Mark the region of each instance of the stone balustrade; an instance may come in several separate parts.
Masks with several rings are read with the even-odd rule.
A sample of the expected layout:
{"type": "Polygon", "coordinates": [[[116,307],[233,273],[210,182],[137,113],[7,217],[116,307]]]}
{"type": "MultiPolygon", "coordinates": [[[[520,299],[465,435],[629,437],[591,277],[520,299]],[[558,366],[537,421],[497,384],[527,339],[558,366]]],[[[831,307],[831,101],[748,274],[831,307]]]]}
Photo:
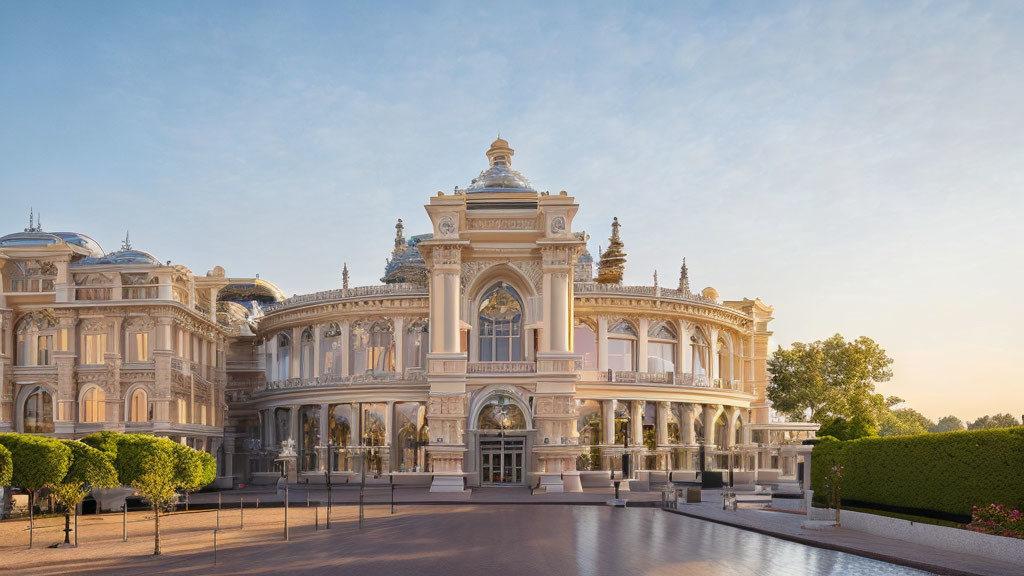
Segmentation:
{"type": "Polygon", "coordinates": [[[537,363],[526,361],[510,361],[508,362],[471,362],[467,364],[467,374],[522,374],[537,373],[537,363]]]}
{"type": "Polygon", "coordinates": [[[252,392],[252,396],[260,396],[279,391],[314,388],[346,386],[377,383],[384,384],[401,384],[426,383],[426,375],[420,371],[409,371],[403,375],[395,372],[371,373],[348,376],[325,376],[313,378],[295,378],[266,382],[256,387],[252,392]]]}
{"type": "Polygon", "coordinates": [[[429,296],[429,289],[420,285],[399,283],[393,284],[357,287],[346,289],[337,289],[302,295],[294,296],[283,301],[259,307],[264,315],[289,308],[302,305],[348,299],[353,299],[388,296],[429,296]]]}

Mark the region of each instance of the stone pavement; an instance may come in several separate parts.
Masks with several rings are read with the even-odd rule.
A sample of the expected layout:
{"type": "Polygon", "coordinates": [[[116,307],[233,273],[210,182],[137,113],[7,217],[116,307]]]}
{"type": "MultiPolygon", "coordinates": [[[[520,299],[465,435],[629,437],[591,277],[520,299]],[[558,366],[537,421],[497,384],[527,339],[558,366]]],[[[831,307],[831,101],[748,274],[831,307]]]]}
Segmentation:
{"type": "Polygon", "coordinates": [[[969,556],[844,528],[805,529],[801,526],[806,517],[800,514],[744,508],[735,511],[722,509],[720,492],[706,494],[701,504],[683,504],[676,513],[683,515],[711,521],[813,546],[842,551],[867,557],[918,568],[939,574],[968,575],[1020,576],[1024,573],[1024,567],[997,559],[979,556],[969,556]]]}

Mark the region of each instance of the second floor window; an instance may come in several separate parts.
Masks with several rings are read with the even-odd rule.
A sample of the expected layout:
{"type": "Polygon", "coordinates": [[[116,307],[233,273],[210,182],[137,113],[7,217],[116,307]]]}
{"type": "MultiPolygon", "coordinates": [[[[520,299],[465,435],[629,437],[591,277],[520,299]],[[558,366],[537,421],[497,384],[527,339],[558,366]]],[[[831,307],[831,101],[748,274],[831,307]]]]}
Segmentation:
{"type": "Polygon", "coordinates": [[[523,321],[523,306],[518,294],[511,286],[501,283],[491,288],[481,300],[479,311],[479,358],[481,362],[500,361],[521,361],[523,357],[522,325],[523,321]]]}

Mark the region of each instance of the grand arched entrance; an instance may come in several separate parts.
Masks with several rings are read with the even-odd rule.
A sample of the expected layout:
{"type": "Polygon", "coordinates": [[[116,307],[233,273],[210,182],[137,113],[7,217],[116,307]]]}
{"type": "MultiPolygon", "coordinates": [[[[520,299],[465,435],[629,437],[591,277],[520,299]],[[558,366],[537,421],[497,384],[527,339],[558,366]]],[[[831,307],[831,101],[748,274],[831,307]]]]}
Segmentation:
{"type": "Polygon", "coordinates": [[[480,408],[476,420],[476,429],[478,436],[478,463],[481,476],[481,484],[486,486],[503,485],[521,485],[527,482],[527,448],[528,416],[513,397],[503,394],[494,394],[487,399],[480,408]]]}

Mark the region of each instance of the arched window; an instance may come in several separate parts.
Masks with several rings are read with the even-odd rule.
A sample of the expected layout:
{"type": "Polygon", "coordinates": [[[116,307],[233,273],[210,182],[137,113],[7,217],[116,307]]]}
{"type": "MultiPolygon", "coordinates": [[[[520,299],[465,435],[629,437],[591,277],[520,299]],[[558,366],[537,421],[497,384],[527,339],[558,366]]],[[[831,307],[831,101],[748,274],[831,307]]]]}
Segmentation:
{"type": "Polygon", "coordinates": [[[676,334],[669,324],[663,322],[651,326],[648,332],[648,350],[647,367],[648,372],[675,372],[676,344],[676,334]]]}
{"type": "Polygon", "coordinates": [[[732,367],[731,363],[732,357],[731,350],[725,339],[719,338],[717,348],[717,373],[716,377],[724,381],[732,380],[732,367]]]}
{"type": "Polygon", "coordinates": [[[148,396],[145,390],[141,388],[136,388],[130,396],[129,417],[130,422],[142,423],[150,421],[151,417],[148,404],[148,396]]]}
{"type": "Polygon", "coordinates": [[[574,331],[573,346],[574,344],[574,352],[582,357],[582,370],[597,370],[598,365],[597,352],[597,340],[595,332],[590,326],[583,322],[577,321],[574,331]]]}
{"type": "Polygon", "coordinates": [[[478,430],[524,430],[528,427],[526,417],[521,408],[508,395],[495,395],[482,407],[478,419],[477,426],[478,430]]]}
{"type": "Polygon", "coordinates": [[[394,338],[393,327],[390,321],[381,320],[368,326],[363,322],[354,323],[351,332],[351,363],[353,374],[360,374],[366,372],[394,372],[394,338]]]}
{"type": "Polygon", "coordinates": [[[277,354],[277,379],[281,380],[290,379],[291,337],[286,333],[283,332],[278,335],[277,354]]]}
{"type": "Polygon", "coordinates": [[[698,379],[702,377],[706,379],[709,359],[709,347],[706,339],[701,329],[696,329],[691,339],[692,373],[696,385],[698,379]]]}
{"type": "Polygon", "coordinates": [[[301,339],[300,368],[300,377],[303,379],[309,379],[313,377],[313,366],[314,348],[312,328],[307,328],[302,332],[301,339]]]}
{"type": "Polygon", "coordinates": [[[481,299],[479,309],[479,360],[483,362],[498,361],[521,361],[523,357],[523,340],[522,336],[523,310],[522,300],[512,286],[504,283],[499,283],[488,290],[481,299]]]}
{"type": "Polygon", "coordinates": [[[636,353],[637,334],[633,327],[626,321],[620,321],[609,330],[608,341],[608,366],[609,370],[628,372],[636,370],[636,353]]]}
{"type": "Polygon", "coordinates": [[[336,323],[330,323],[323,329],[321,341],[321,376],[325,376],[340,377],[342,368],[342,356],[345,348],[341,336],[340,326],[336,323]]]}
{"type": "Polygon", "coordinates": [[[417,320],[409,325],[405,336],[404,345],[405,347],[403,360],[406,368],[413,369],[423,369],[426,365],[426,355],[428,347],[428,341],[427,322],[424,320],[417,320]]]}
{"type": "Polygon", "coordinates": [[[301,406],[299,419],[300,427],[299,458],[300,469],[304,471],[314,471],[318,469],[318,460],[316,448],[320,443],[320,406],[316,405],[301,406]]]}
{"type": "Polygon", "coordinates": [[[680,403],[671,403],[669,410],[665,411],[667,422],[667,437],[669,444],[682,444],[682,436],[681,423],[683,419],[682,413],[683,405],[680,403]]]}
{"type": "Polygon", "coordinates": [[[620,400],[615,402],[614,417],[614,441],[616,445],[622,445],[627,439],[630,445],[639,444],[638,439],[631,437],[632,401],[626,401],[620,400]]]}
{"type": "Polygon", "coordinates": [[[16,356],[16,365],[21,366],[26,366],[31,365],[31,361],[29,349],[31,321],[26,317],[19,321],[16,326],[15,331],[16,346],[15,350],[16,356]]]}
{"type": "Polygon", "coordinates": [[[103,390],[97,386],[93,386],[82,395],[80,403],[79,421],[83,423],[93,423],[105,421],[105,407],[103,390]]]}
{"type": "Polygon", "coordinates": [[[395,406],[395,416],[397,463],[399,472],[418,472],[423,471],[426,457],[426,446],[429,442],[428,437],[425,402],[397,402],[395,406]]]}
{"type": "Polygon", "coordinates": [[[577,421],[578,443],[583,446],[595,446],[603,444],[604,440],[603,432],[602,403],[598,400],[584,400],[578,402],[578,414],[577,421]]]}
{"type": "Polygon", "coordinates": [[[328,434],[333,453],[330,463],[333,471],[344,471],[349,470],[349,452],[344,448],[353,445],[353,435],[355,423],[352,404],[335,404],[329,406],[328,434]]]}
{"type": "Polygon", "coordinates": [[[37,386],[27,397],[23,406],[23,429],[25,433],[54,433],[53,410],[52,396],[42,388],[37,386]]]}

